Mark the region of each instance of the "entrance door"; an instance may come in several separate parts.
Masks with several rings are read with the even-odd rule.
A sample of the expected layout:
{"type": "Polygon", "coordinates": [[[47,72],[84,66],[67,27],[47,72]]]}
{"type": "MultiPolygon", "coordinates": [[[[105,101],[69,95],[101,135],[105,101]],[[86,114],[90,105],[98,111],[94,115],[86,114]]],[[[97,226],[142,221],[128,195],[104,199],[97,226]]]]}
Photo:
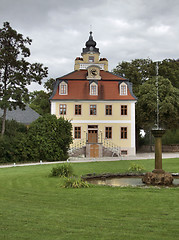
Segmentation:
{"type": "Polygon", "coordinates": [[[88,143],[97,143],[98,141],[98,130],[88,130],[88,143]]]}
{"type": "Polygon", "coordinates": [[[98,158],[99,156],[99,145],[97,144],[91,144],[90,147],[90,157],[93,158],[98,158]]]}

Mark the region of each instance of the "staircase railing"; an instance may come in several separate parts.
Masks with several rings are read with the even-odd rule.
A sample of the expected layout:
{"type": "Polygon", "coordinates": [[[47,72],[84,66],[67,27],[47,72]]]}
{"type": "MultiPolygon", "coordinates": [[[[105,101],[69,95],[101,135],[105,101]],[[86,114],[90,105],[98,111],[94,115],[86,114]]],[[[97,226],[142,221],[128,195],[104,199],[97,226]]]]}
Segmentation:
{"type": "Polygon", "coordinates": [[[82,147],[86,146],[86,139],[82,139],[78,141],[71,144],[69,149],[69,153],[71,153],[77,150],[82,148],[82,147]]]}
{"type": "MultiPolygon", "coordinates": [[[[121,148],[112,142],[111,140],[103,138],[104,139],[99,139],[102,140],[98,143],[102,143],[103,147],[107,148],[108,149],[112,152],[112,155],[113,157],[115,153],[118,156],[122,155],[121,154],[121,148]]],[[[83,147],[85,147],[87,143],[86,139],[82,139],[78,141],[71,144],[69,149],[69,153],[73,153],[75,151],[82,148],[83,147]]]]}
{"type": "Polygon", "coordinates": [[[118,155],[119,157],[121,154],[121,148],[115,144],[111,141],[107,139],[103,138],[105,139],[102,139],[102,143],[104,147],[108,149],[112,152],[112,156],[114,156],[114,154],[118,155]]]}

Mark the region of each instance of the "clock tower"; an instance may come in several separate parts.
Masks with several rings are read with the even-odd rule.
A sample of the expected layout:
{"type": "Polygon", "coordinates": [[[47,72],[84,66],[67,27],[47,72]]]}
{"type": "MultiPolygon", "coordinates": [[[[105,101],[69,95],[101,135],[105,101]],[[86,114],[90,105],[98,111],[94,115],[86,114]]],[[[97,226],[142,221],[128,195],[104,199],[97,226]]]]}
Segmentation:
{"type": "Polygon", "coordinates": [[[82,50],[81,57],[77,57],[75,60],[75,70],[69,73],[56,79],[56,81],[52,95],[50,98],[51,104],[51,114],[55,114],[58,118],[62,117],[68,120],[72,123],[72,128],[73,142],[70,146],[69,154],[72,156],[84,156],[94,158],[101,157],[125,155],[135,155],[135,103],[137,100],[132,91],[132,84],[125,78],[114,74],[108,71],[108,59],[100,57],[100,53],[93,38],[92,32],[90,32],[89,37],[85,44],[85,46],[82,50]]]}
{"type": "Polygon", "coordinates": [[[96,69],[94,72],[93,76],[96,74],[94,73],[99,71],[95,68],[97,67],[101,70],[108,71],[108,60],[105,58],[99,58],[100,55],[99,48],[96,48],[96,43],[93,39],[92,33],[90,30],[90,34],[89,39],[86,43],[85,45],[86,47],[82,49],[81,57],[77,57],[75,60],[75,65],[74,70],[84,70],[88,69],[89,66],[93,65],[93,70],[96,69]]]}

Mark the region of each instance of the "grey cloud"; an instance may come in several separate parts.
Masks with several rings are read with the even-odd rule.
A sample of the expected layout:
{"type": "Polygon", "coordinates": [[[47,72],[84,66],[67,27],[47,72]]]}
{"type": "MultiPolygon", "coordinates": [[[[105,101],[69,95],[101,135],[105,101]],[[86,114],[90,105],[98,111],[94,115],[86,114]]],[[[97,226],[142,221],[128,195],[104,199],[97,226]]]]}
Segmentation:
{"type": "Polygon", "coordinates": [[[179,46],[178,40],[179,36],[179,19],[178,15],[179,9],[179,0],[173,0],[98,0],[100,1],[92,0],[88,1],[82,0],[15,0],[1,0],[0,15],[1,26],[4,21],[9,21],[12,27],[23,34],[24,36],[28,36],[33,39],[31,47],[31,61],[38,61],[49,67],[49,77],[58,77],[68,72],[73,71],[74,63],[74,59],[81,54],[81,51],[88,39],[90,29],[90,25],[92,25],[93,34],[101,53],[101,57],[107,57],[109,61],[109,70],[113,69],[122,60],[126,61],[136,58],[144,58],[149,57],[155,60],[161,60],[165,58],[178,58],[179,46]]]}

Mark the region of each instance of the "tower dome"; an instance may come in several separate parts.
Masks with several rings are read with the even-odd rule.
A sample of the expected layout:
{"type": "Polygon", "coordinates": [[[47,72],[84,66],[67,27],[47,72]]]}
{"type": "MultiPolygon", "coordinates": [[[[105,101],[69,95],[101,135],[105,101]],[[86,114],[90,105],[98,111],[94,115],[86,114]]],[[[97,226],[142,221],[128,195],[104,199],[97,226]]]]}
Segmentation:
{"type": "Polygon", "coordinates": [[[89,39],[86,43],[86,45],[85,43],[86,47],[90,48],[91,47],[95,47],[96,46],[96,42],[93,40],[92,31],[90,31],[90,34],[89,39]]]}
{"type": "Polygon", "coordinates": [[[90,31],[90,35],[88,40],[85,45],[87,47],[83,48],[82,55],[85,53],[91,52],[95,53],[99,53],[100,55],[99,50],[99,48],[96,48],[96,42],[93,40],[92,31],[90,31]]]}

